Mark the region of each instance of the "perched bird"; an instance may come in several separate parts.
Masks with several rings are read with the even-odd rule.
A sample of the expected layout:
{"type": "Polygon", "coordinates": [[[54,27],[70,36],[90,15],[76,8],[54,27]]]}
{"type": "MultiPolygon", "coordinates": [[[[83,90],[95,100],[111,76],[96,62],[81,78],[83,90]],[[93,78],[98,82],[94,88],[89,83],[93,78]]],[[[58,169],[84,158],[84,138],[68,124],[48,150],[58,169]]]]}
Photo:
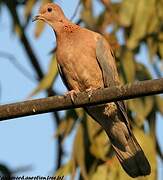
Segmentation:
{"type": "MultiPolygon", "coordinates": [[[[74,94],[78,92],[85,91],[91,91],[94,89],[114,86],[120,84],[119,79],[115,63],[115,59],[112,50],[110,46],[103,36],[97,33],[81,27],[73,23],[66,18],[61,8],[57,4],[49,3],[41,7],[38,15],[34,17],[33,21],[37,20],[41,20],[45,22],[51,26],[55,32],[57,44],[57,49],[56,54],[59,72],[64,82],[69,90],[69,93],[72,99],[74,94]]],[[[94,119],[103,127],[107,134],[118,159],[126,172],[132,177],[142,176],[149,175],[151,171],[150,165],[144,153],[133,134],[131,130],[131,127],[129,122],[124,104],[122,101],[117,101],[119,102],[109,103],[89,107],[85,107],[85,109],[88,113],[94,119]]]]}

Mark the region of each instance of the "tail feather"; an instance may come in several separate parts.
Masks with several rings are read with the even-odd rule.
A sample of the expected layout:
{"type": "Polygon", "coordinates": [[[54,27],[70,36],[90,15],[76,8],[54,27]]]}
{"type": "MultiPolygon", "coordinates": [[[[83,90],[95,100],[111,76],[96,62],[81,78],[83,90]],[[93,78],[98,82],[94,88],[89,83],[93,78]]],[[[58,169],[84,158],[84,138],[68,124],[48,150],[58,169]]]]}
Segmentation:
{"type": "Polygon", "coordinates": [[[123,168],[130,176],[134,178],[135,177],[149,175],[151,171],[151,168],[149,163],[143,151],[137,141],[133,134],[129,137],[128,144],[127,143],[126,149],[127,150],[123,151],[122,150],[118,148],[112,143],[112,147],[113,147],[116,153],[116,155],[120,162],[123,168]]]}
{"type": "Polygon", "coordinates": [[[111,142],[112,146],[116,153],[116,155],[120,162],[123,168],[131,177],[135,177],[149,175],[151,171],[151,168],[149,163],[144,153],[133,134],[130,127],[126,112],[123,108],[123,103],[122,106],[117,106],[113,103],[109,103],[107,104],[89,107],[86,108],[87,112],[103,127],[107,134],[111,142]]]}

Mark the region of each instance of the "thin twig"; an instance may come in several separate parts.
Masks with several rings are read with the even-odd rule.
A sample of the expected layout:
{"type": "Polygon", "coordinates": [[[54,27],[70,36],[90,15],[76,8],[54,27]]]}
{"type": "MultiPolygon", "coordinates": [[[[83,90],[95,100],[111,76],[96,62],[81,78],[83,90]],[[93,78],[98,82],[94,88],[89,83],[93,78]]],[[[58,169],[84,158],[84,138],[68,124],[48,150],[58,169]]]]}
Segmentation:
{"type": "Polygon", "coordinates": [[[0,119],[1,121],[13,118],[39,114],[44,113],[73,108],[84,107],[90,105],[95,105],[103,103],[111,102],[140,97],[163,93],[163,78],[158,79],[142,81],[131,84],[124,85],[108,88],[95,90],[91,96],[90,98],[89,95],[89,91],[88,93],[86,92],[78,93],[76,98],[75,98],[74,102],[72,102],[69,96],[54,96],[46,98],[39,99],[26,101],[22,102],[4,105],[0,105],[0,119]]]}
{"type": "Polygon", "coordinates": [[[34,76],[29,73],[26,68],[19,63],[15,57],[15,56],[7,52],[0,51],[0,57],[3,58],[7,59],[13,64],[16,69],[22,73],[25,77],[34,82],[36,82],[36,78],[34,78],[34,76]]]}
{"type": "Polygon", "coordinates": [[[75,17],[77,13],[81,3],[81,1],[79,0],[79,1],[72,16],[70,19],[72,22],[75,17]]]}

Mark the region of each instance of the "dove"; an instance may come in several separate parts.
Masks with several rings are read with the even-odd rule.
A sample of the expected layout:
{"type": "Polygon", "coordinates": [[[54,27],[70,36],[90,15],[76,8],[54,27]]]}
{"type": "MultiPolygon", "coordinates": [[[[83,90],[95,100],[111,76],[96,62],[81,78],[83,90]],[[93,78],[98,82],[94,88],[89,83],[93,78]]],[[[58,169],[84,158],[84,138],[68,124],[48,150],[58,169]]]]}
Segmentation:
{"type": "MultiPolygon", "coordinates": [[[[56,36],[56,41],[57,45],[56,54],[58,69],[63,81],[69,90],[68,94],[71,96],[72,100],[78,92],[89,91],[96,89],[115,86],[120,84],[120,82],[116,66],[114,54],[108,42],[102,35],[98,33],[79,26],[73,23],[65,16],[63,11],[58,4],[48,3],[40,7],[38,15],[34,17],[33,21],[41,20],[51,26],[56,36]]],[[[111,144],[120,163],[129,176],[134,177],[149,175],[151,171],[150,165],[143,151],[134,135],[129,121],[127,115],[127,111],[123,101],[116,101],[118,102],[107,103],[99,105],[88,106],[84,108],[90,116],[101,125],[109,137],[111,144]]]]}

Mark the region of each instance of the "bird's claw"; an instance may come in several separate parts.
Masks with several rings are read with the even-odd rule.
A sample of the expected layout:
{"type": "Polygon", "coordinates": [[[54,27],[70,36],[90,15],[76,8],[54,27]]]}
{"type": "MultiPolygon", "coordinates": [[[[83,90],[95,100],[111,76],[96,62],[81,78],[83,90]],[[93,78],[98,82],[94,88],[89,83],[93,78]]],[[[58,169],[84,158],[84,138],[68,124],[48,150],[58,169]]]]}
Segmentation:
{"type": "Polygon", "coordinates": [[[91,88],[86,89],[86,92],[88,92],[88,98],[90,99],[93,93],[93,91],[97,89],[98,88],[94,88],[90,87],[91,88]]]}
{"type": "Polygon", "coordinates": [[[72,102],[74,103],[74,96],[78,96],[77,95],[78,92],[74,90],[72,90],[67,92],[66,91],[65,96],[70,96],[72,102]]]}

